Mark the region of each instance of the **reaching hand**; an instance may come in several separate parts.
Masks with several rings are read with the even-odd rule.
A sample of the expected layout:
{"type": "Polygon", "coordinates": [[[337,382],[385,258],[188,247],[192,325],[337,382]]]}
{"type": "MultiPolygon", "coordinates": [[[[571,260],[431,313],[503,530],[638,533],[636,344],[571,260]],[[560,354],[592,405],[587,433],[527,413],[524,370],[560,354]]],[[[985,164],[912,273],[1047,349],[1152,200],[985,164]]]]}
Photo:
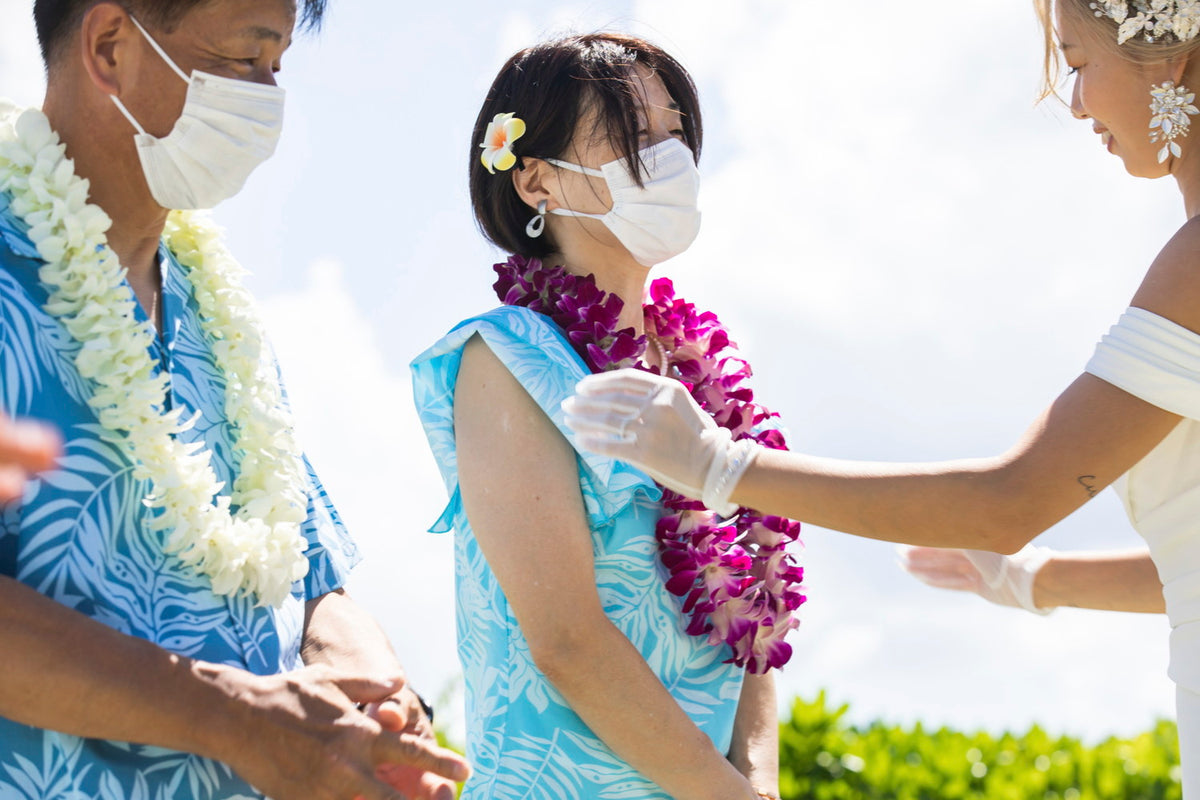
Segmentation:
{"type": "Polygon", "coordinates": [[[576,394],[563,403],[567,424],[582,449],[635,464],[661,484],[688,497],[701,499],[712,509],[729,514],[737,507],[728,502],[734,487],[756,452],[750,442],[731,442],[731,435],[701,409],[681,382],[630,368],[586,377],[576,386],[576,394]]]}
{"type": "Polygon", "coordinates": [[[1053,553],[1049,549],[1028,545],[1019,552],[1010,556],[984,551],[922,547],[900,548],[901,566],[919,580],[934,587],[974,592],[992,603],[1019,608],[1038,614],[1048,614],[1053,608],[1036,608],[1033,598],[1033,588],[1036,574],[1053,553]]]}
{"type": "Polygon", "coordinates": [[[337,798],[371,800],[450,800],[454,796],[453,781],[465,780],[470,771],[464,759],[453,752],[437,746],[423,714],[413,715],[400,681],[350,677],[323,666],[309,666],[287,674],[251,678],[248,688],[238,693],[247,724],[222,733],[217,757],[231,765],[240,775],[273,800],[299,800],[303,798],[337,798]]]}
{"type": "Polygon", "coordinates": [[[0,412],[0,503],[20,498],[27,474],[52,468],[61,448],[59,438],[50,430],[39,424],[23,421],[14,421],[0,412]]]}

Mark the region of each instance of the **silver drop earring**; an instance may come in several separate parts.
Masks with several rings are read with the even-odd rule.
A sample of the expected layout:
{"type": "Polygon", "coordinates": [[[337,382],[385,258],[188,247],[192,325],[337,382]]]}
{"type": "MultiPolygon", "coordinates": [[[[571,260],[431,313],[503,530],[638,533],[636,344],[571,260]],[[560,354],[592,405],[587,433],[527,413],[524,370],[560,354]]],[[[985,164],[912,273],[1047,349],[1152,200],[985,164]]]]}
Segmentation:
{"type": "Polygon", "coordinates": [[[525,231],[529,238],[538,238],[543,234],[545,226],[545,216],[547,208],[547,200],[540,200],[537,205],[537,212],[527,225],[525,231]]]}
{"type": "Polygon", "coordinates": [[[1150,109],[1153,115],[1150,122],[1151,134],[1151,142],[1164,142],[1157,158],[1159,163],[1164,163],[1170,154],[1177,158],[1181,156],[1181,147],[1174,139],[1186,137],[1190,126],[1190,116],[1200,114],[1200,110],[1193,104],[1195,96],[1182,85],[1177,86],[1171,81],[1167,81],[1158,86],[1152,86],[1150,109]]]}

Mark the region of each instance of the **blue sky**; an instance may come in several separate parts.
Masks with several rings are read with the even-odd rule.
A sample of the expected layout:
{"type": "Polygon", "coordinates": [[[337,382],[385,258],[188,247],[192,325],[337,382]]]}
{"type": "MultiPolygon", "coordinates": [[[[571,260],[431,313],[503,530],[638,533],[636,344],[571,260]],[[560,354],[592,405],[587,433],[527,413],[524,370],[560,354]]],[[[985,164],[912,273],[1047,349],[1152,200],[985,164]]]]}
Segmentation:
{"type": "MultiPolygon", "coordinates": [[[[545,4],[541,2],[410,4],[332,1],[325,31],[293,46],[280,77],[288,92],[287,121],[279,152],[217,216],[247,268],[280,356],[307,449],[368,558],[350,588],[382,620],[420,690],[432,695],[455,679],[450,541],[425,532],[446,498],[411,407],[407,363],[458,320],[494,305],[490,266],[499,256],[476,234],[464,182],[472,122],[495,70],[517,48],[559,32],[614,28],[647,35],[678,56],[697,78],[705,115],[703,231],[690,252],[660,267],[689,299],[718,312],[755,366],[758,397],[784,416],[795,449],[846,458],[902,461],[990,455],[1008,447],[1046,404],[1081,371],[1095,342],[1124,308],[1154,253],[1184,219],[1174,184],[1130,179],[1089,129],[1052,101],[1037,107],[1039,32],[1027,6],[995,1],[942,4],[935,15],[914,14],[912,4],[860,4],[840,15],[814,0],[725,2],[693,0],[545,4]]],[[[1172,710],[1165,618],[1062,610],[1046,618],[990,607],[978,598],[928,589],[897,569],[892,547],[810,527],[804,533],[810,602],[792,639],[797,654],[780,679],[783,697],[827,689],[834,700],[851,702],[854,716],[997,729],[1031,724],[1090,737],[1138,731],[1172,710]]],[[[43,85],[27,0],[0,0],[0,95],[34,105],[43,85]]],[[[1138,543],[1111,491],[1042,537],[1052,547],[1125,547],[1138,543]]]]}

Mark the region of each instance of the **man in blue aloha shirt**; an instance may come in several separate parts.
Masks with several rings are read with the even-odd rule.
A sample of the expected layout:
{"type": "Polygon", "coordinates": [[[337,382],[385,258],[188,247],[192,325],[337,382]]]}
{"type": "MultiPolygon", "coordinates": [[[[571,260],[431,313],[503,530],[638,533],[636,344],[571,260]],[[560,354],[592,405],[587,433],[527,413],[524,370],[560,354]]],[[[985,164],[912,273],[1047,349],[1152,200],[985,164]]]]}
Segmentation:
{"type": "MultiPolygon", "coordinates": [[[[402,669],[380,629],[340,588],[359,555],[306,461],[307,511],[300,529],[308,573],[276,607],[245,593],[217,592],[211,578],[181,561],[151,523],[159,512],[143,502],[150,490],[147,471],[108,437],[90,400],[95,389],[75,365],[81,345],[52,311],[39,272],[49,263],[13,190],[0,192],[0,800],[23,798],[201,799],[236,798],[453,798],[453,779],[465,779],[465,762],[434,744],[426,707],[406,685],[402,669]],[[19,496],[11,488],[18,469],[40,469],[54,443],[12,418],[47,422],[62,435],[58,465],[30,479],[19,496]]],[[[150,354],[168,379],[165,403],[196,422],[178,438],[206,446],[217,479],[232,487],[241,457],[225,407],[226,380],[200,318],[196,294],[162,237],[170,197],[190,193],[216,201],[238,190],[250,168],[269,154],[236,139],[263,134],[228,109],[268,105],[283,52],[291,41],[298,11],[294,0],[36,0],[33,10],[49,75],[44,115],[65,144],[77,175],[90,180],[89,200],[111,217],[106,246],[120,259],[139,317],[157,332],[150,354]],[[211,126],[217,132],[174,131],[189,125],[211,126]]],[[[304,0],[303,23],[319,24],[324,0],[304,0]]],[[[16,139],[13,108],[0,103],[0,127],[16,139]]]]}

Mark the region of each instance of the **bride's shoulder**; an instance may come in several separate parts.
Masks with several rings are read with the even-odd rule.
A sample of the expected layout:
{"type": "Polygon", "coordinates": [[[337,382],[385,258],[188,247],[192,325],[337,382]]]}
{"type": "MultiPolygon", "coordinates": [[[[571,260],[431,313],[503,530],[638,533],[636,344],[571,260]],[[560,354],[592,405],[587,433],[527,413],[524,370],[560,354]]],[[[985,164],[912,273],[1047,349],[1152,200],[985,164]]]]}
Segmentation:
{"type": "Polygon", "coordinates": [[[1196,333],[1200,333],[1200,217],[1187,221],[1167,243],[1155,258],[1142,282],[1130,304],[1163,317],[1196,333]]]}

